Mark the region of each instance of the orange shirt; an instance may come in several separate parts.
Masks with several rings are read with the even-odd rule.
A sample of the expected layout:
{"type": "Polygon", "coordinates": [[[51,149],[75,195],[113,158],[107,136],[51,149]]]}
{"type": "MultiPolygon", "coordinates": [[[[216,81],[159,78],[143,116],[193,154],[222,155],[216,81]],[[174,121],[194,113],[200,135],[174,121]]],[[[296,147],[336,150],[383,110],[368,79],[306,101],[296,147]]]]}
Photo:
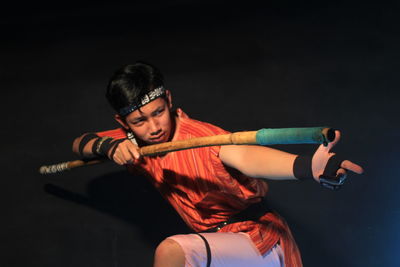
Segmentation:
{"type": "MultiPolygon", "coordinates": [[[[225,221],[232,215],[252,204],[261,201],[268,191],[267,183],[263,180],[249,177],[242,174],[236,170],[225,166],[219,158],[220,146],[212,146],[167,153],[163,156],[145,157],[139,162],[135,164],[127,165],[128,171],[133,172],[141,172],[146,175],[167,201],[172,205],[189,227],[195,231],[199,232],[215,227],[220,223],[225,221]]],[[[284,251],[285,257],[285,266],[302,266],[299,252],[294,240],[286,223],[278,214],[270,212],[260,218],[258,222],[248,221],[230,224],[222,228],[219,232],[244,232],[248,234],[262,255],[279,241],[284,251]]],[[[198,137],[229,133],[211,124],[191,119],[179,108],[176,113],[179,118],[174,140],[183,140],[198,137]]],[[[126,138],[126,133],[123,128],[99,133],[100,136],[109,136],[115,138],[126,138]]]]}

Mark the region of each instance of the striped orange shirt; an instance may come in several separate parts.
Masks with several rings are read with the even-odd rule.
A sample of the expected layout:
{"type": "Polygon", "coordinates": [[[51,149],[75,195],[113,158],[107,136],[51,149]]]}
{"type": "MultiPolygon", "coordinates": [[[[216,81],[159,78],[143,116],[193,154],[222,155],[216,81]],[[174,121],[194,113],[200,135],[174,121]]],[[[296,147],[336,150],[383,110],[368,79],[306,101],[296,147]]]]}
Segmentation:
{"type": "MultiPolygon", "coordinates": [[[[212,146],[167,153],[162,156],[144,157],[142,161],[136,164],[127,165],[128,171],[137,173],[138,171],[145,174],[168,202],[172,205],[188,226],[198,233],[214,227],[225,221],[232,215],[237,213],[252,204],[261,201],[268,191],[267,183],[263,180],[246,176],[234,169],[227,167],[219,158],[220,146],[212,146]]],[[[285,258],[285,266],[293,267],[302,266],[299,250],[285,221],[276,212],[268,212],[257,221],[246,221],[229,224],[222,228],[219,232],[244,232],[248,234],[261,254],[265,254],[279,241],[284,252],[285,258]]],[[[216,126],[189,118],[182,110],[178,109],[176,113],[179,125],[174,136],[174,140],[183,140],[198,137],[229,133],[216,126]]],[[[126,138],[126,133],[123,128],[97,133],[101,136],[109,136],[115,138],[126,138]]]]}

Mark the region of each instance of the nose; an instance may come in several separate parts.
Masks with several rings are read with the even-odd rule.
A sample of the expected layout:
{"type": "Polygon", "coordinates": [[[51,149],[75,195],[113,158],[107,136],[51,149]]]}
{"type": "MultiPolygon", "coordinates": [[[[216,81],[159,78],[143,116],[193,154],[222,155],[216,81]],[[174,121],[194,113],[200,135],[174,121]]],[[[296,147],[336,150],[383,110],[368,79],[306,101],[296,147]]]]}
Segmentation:
{"type": "Polygon", "coordinates": [[[160,127],[159,129],[159,124],[157,120],[158,119],[150,118],[149,121],[149,125],[150,135],[158,135],[161,131],[160,127]]]}

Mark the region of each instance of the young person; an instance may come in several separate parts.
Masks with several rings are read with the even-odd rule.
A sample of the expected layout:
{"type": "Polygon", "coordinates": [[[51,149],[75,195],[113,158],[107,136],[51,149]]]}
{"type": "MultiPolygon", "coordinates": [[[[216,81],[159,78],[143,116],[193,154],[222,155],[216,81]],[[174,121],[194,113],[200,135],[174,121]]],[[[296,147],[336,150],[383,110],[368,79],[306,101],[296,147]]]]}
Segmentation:
{"type": "Polygon", "coordinates": [[[165,88],[163,76],[157,68],[147,63],[138,62],[132,65],[126,65],[115,72],[108,85],[106,96],[109,102],[116,112],[115,119],[122,127],[118,129],[96,133],[87,133],[75,139],[73,145],[73,151],[83,157],[106,157],[121,165],[126,165],[129,172],[139,172],[146,176],[195,233],[186,235],[176,235],[166,238],[155,250],[154,266],[235,266],[302,266],[300,253],[285,221],[274,211],[269,210],[263,199],[268,190],[267,179],[284,180],[292,180],[312,178],[319,183],[321,174],[344,178],[348,170],[360,174],[364,171],[360,166],[347,160],[340,160],[330,150],[340,140],[340,132],[336,130],[336,139],[327,146],[320,145],[312,157],[300,156],[267,147],[236,145],[205,147],[168,153],[150,157],[141,157],[137,148],[146,145],[228,133],[226,131],[211,124],[192,119],[180,109],[173,109],[171,92],[165,88]]]}

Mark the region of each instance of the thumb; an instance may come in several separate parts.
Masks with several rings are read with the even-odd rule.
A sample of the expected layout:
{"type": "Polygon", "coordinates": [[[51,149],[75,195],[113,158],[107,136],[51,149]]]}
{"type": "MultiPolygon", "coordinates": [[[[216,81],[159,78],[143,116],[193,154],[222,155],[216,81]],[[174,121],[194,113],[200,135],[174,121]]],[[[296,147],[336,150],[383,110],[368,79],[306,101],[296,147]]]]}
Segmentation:
{"type": "Polygon", "coordinates": [[[335,138],[332,142],[328,143],[329,144],[325,147],[327,151],[330,151],[339,141],[341,137],[341,134],[339,130],[335,130],[335,138]]]}

